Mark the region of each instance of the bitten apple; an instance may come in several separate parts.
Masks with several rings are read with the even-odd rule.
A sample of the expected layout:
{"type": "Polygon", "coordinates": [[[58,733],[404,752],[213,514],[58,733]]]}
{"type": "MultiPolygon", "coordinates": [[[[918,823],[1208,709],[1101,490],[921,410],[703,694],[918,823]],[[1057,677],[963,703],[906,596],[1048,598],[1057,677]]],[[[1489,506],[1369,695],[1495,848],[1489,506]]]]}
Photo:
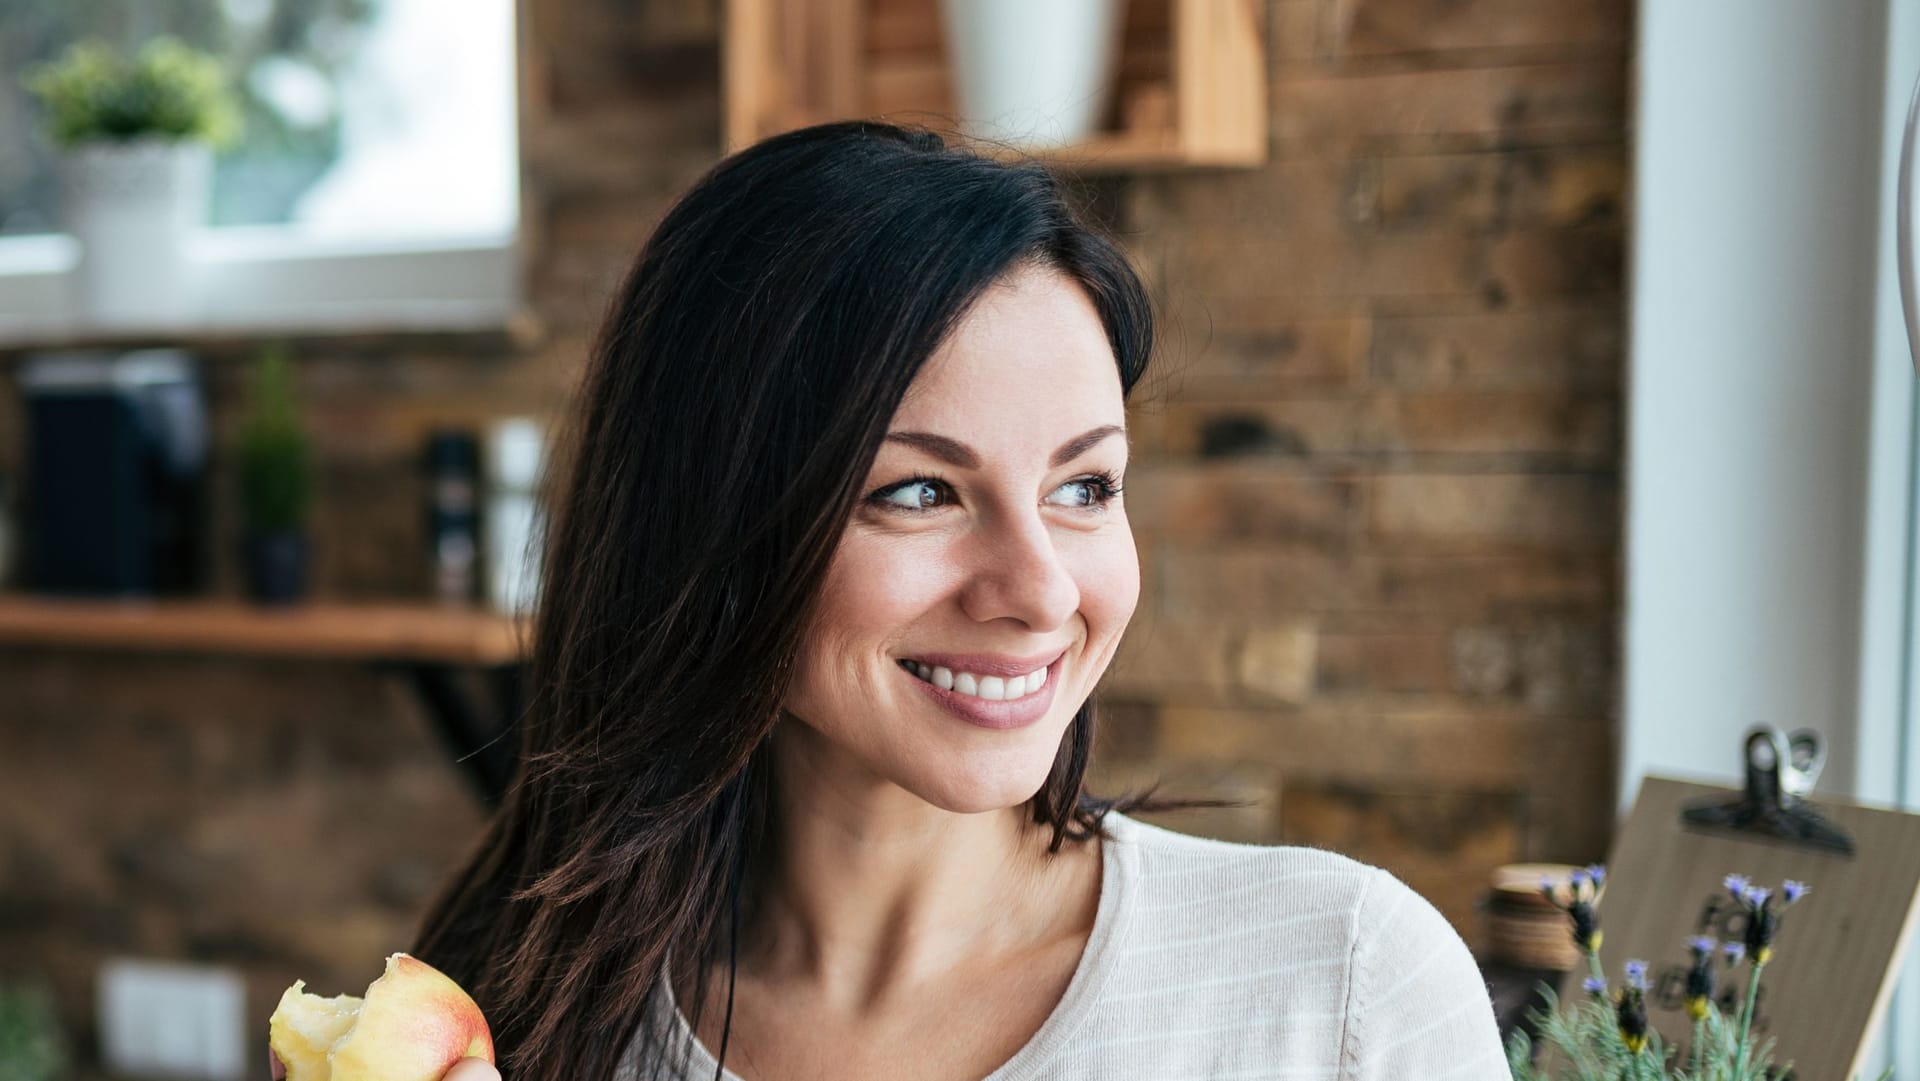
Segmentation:
{"type": "Polygon", "coordinates": [[[286,990],[270,1020],[270,1047],[286,1068],[286,1081],[438,1081],[451,1066],[467,1056],[495,1062],[490,1028],[476,1003],[457,983],[430,965],[401,952],[388,956],[384,973],[367,988],[364,998],[343,995],[326,998],[304,992],[304,981],[298,980],[286,990]]]}

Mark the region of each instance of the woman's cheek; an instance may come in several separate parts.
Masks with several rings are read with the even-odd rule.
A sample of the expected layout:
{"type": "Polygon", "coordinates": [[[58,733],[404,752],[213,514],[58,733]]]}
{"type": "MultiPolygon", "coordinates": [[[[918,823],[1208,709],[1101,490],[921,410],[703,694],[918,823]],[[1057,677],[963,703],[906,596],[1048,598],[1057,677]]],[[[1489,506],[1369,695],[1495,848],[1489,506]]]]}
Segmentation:
{"type": "Polygon", "coordinates": [[[900,630],[900,624],[923,612],[947,588],[949,575],[939,545],[919,537],[920,543],[909,543],[907,538],[870,536],[848,539],[838,554],[827,578],[827,604],[851,625],[888,632],[900,630]]]}
{"type": "Polygon", "coordinates": [[[1140,571],[1135,540],[1123,519],[1113,523],[1113,527],[1099,535],[1099,543],[1087,546],[1079,576],[1083,612],[1090,624],[1100,624],[1089,628],[1094,635],[1117,635],[1125,626],[1136,608],[1140,592],[1140,571]]]}

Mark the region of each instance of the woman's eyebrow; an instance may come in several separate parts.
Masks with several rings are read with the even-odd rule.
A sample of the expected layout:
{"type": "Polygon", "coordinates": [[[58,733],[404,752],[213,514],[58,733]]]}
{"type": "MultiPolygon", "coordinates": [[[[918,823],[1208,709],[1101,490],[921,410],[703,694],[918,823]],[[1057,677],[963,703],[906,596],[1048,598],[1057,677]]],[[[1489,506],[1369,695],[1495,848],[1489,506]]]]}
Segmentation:
{"type": "MultiPolygon", "coordinates": [[[[971,469],[978,468],[979,460],[974,451],[963,443],[949,437],[926,432],[905,431],[888,433],[885,441],[905,443],[953,466],[971,469]]],[[[1124,436],[1126,430],[1122,426],[1108,424],[1092,429],[1063,443],[1051,456],[1050,466],[1057,467],[1071,461],[1108,436],[1118,434],[1124,436]]]]}

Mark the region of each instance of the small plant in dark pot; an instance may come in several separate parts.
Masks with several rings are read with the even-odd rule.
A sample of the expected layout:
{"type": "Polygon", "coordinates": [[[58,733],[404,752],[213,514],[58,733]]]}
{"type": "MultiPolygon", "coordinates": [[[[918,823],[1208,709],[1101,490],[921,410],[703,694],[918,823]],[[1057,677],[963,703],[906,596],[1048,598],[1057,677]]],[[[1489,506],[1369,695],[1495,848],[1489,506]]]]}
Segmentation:
{"type": "Polygon", "coordinates": [[[256,370],[250,412],[241,429],[238,450],[238,482],[248,594],[257,602],[286,605],[301,600],[306,593],[310,558],[306,521],[312,486],[309,440],[298,419],[287,362],[281,349],[264,351],[256,370]]]}

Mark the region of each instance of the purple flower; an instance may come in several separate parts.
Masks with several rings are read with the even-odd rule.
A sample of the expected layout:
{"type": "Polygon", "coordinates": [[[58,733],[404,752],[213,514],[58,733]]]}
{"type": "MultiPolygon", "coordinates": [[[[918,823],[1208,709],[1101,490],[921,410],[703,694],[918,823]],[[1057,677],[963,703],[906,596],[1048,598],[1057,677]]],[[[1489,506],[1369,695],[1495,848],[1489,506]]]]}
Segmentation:
{"type": "Polygon", "coordinates": [[[1572,871],[1569,877],[1569,881],[1575,892],[1577,894],[1586,883],[1587,879],[1586,871],[1579,869],[1572,871]]]}
{"type": "Polygon", "coordinates": [[[1790,905],[1796,902],[1809,892],[1809,888],[1803,883],[1793,880],[1787,880],[1783,883],[1782,890],[1786,903],[1790,905]]]}
{"type": "Polygon", "coordinates": [[[1601,977],[1587,976],[1583,982],[1583,987],[1590,995],[1605,995],[1607,990],[1606,981],[1601,977]]]}
{"type": "Polygon", "coordinates": [[[1552,895],[1557,889],[1559,884],[1553,876],[1549,875],[1543,875],[1540,880],[1540,887],[1542,891],[1552,895]]]}
{"type": "Polygon", "coordinates": [[[1773,891],[1767,888],[1749,886],[1745,892],[1745,901],[1752,908],[1761,908],[1773,891]]]}
{"type": "Polygon", "coordinates": [[[1586,867],[1586,873],[1596,888],[1600,887],[1604,882],[1605,876],[1605,869],[1603,865],[1599,864],[1593,864],[1586,867]]]}
{"type": "Polygon", "coordinates": [[[1710,936],[1700,935],[1688,939],[1688,948],[1697,956],[1703,956],[1713,953],[1718,945],[1717,940],[1710,936]]]}
{"type": "Polygon", "coordinates": [[[1625,973],[1626,981],[1629,986],[1641,991],[1646,991],[1648,987],[1647,972],[1647,962],[1640,960],[1628,960],[1625,965],[1625,973]]]}
{"type": "Polygon", "coordinates": [[[1724,880],[1725,887],[1736,901],[1746,902],[1745,894],[1750,885],[1750,880],[1747,876],[1738,874],[1728,874],[1724,880]]]}
{"type": "Polygon", "coordinates": [[[1723,950],[1729,964],[1738,964],[1744,956],[1746,946],[1741,942],[1729,942],[1724,945],[1723,950]]]}

